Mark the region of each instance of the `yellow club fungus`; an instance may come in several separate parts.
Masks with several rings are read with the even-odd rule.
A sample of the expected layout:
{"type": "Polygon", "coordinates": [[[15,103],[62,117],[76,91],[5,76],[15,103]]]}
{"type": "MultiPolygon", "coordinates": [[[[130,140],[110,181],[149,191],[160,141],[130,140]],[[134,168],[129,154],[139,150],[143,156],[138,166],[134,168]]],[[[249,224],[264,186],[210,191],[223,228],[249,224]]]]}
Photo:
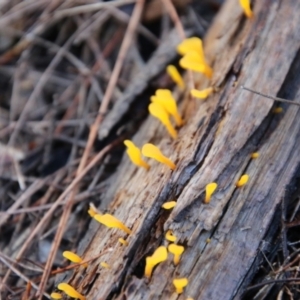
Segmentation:
{"type": "Polygon", "coordinates": [[[202,90],[192,89],[190,92],[191,95],[196,98],[202,99],[206,99],[209,95],[213,93],[213,88],[211,87],[207,88],[202,90]]]}
{"type": "Polygon", "coordinates": [[[54,292],[52,293],[51,293],[50,297],[53,299],[62,299],[62,294],[54,292]]]}
{"type": "Polygon", "coordinates": [[[255,159],[259,157],[259,153],[257,152],[255,152],[251,154],[251,158],[254,159],[255,159]]]}
{"type": "Polygon", "coordinates": [[[126,152],[128,155],[133,164],[137,165],[137,166],[145,168],[147,171],[150,167],[142,158],[141,152],[139,148],[131,141],[129,140],[125,140],[124,143],[127,148],[126,152]]]}
{"type": "Polygon", "coordinates": [[[169,116],[167,112],[162,105],[156,102],[154,102],[150,104],[148,108],[151,115],[161,121],[161,122],[166,128],[168,132],[174,140],[177,136],[177,133],[170,121],[169,116]]]}
{"type": "Polygon", "coordinates": [[[250,6],[250,0],[239,0],[240,4],[240,5],[242,8],[245,14],[248,18],[252,18],[253,17],[253,13],[250,6]]]}
{"type": "Polygon", "coordinates": [[[205,198],[204,203],[209,203],[212,195],[215,191],[218,185],[216,184],[218,183],[213,182],[206,185],[206,194],[205,198]]]}
{"type": "Polygon", "coordinates": [[[100,223],[110,228],[117,228],[122,230],[128,234],[132,233],[131,232],[131,230],[125,226],[122,222],[115,217],[109,214],[103,214],[105,215],[97,214],[93,217],[93,218],[100,223]]]}
{"type": "Polygon", "coordinates": [[[110,269],[110,265],[109,264],[105,262],[101,262],[100,264],[103,268],[110,269]]]}
{"type": "Polygon", "coordinates": [[[238,182],[236,183],[236,187],[238,187],[238,188],[243,186],[248,182],[249,176],[247,174],[243,174],[245,175],[242,175],[238,182]]]}
{"type": "Polygon", "coordinates": [[[88,213],[91,217],[95,217],[93,216],[96,215],[98,212],[94,210],[94,209],[90,207],[88,211],[88,213]]]}
{"type": "Polygon", "coordinates": [[[275,114],[279,114],[283,112],[283,108],[281,107],[278,107],[274,108],[272,112],[275,114]]]}
{"type": "Polygon", "coordinates": [[[167,250],[167,248],[163,246],[159,246],[161,247],[158,247],[152,255],[153,256],[146,257],[145,276],[148,278],[150,278],[154,267],[158,264],[166,260],[167,260],[168,255],[167,250]]]}
{"type": "Polygon", "coordinates": [[[123,238],[119,238],[118,240],[122,245],[127,246],[128,246],[128,242],[124,239],[123,238]]]}
{"type": "Polygon", "coordinates": [[[150,98],[153,103],[157,103],[161,105],[169,115],[173,116],[175,120],[177,126],[182,126],[184,122],[178,112],[176,100],[174,98],[170,90],[166,89],[157,89],[155,95],[150,98]]]}
{"type": "Polygon", "coordinates": [[[183,79],[177,68],[173,65],[168,65],[166,69],[166,70],[168,74],[175,83],[182,89],[186,88],[185,87],[185,84],[183,79]]]}
{"type": "Polygon", "coordinates": [[[178,265],[181,256],[184,251],[184,247],[176,244],[170,244],[168,247],[168,251],[174,255],[174,265],[178,265]]]}
{"type": "Polygon", "coordinates": [[[181,55],[183,56],[191,52],[193,52],[197,53],[200,58],[201,61],[206,64],[203,48],[202,40],[200,38],[196,37],[192,37],[184,40],[177,46],[177,52],[181,55]]]}
{"type": "Polygon", "coordinates": [[[161,163],[165,164],[171,168],[173,170],[175,170],[176,166],[172,161],[162,154],[160,150],[155,146],[153,144],[147,143],[142,148],[142,154],[147,157],[152,158],[156,160],[161,163]]]}
{"type": "Polygon", "coordinates": [[[165,237],[166,239],[167,240],[171,242],[175,242],[177,239],[178,238],[174,235],[173,234],[171,230],[168,230],[166,233],[165,237]]]}
{"type": "Polygon", "coordinates": [[[179,279],[175,279],[174,278],[173,283],[176,289],[176,293],[179,294],[183,293],[183,288],[187,286],[188,282],[188,279],[186,278],[177,278],[179,279]]]}
{"type": "Polygon", "coordinates": [[[73,287],[66,283],[62,283],[58,284],[58,289],[62,291],[70,297],[73,298],[83,300],[85,300],[85,297],[75,290],[73,287]]]}
{"type": "MultiPolygon", "coordinates": [[[[81,263],[83,261],[82,258],[75,253],[70,251],[64,251],[62,255],[64,256],[62,257],[64,257],[72,262],[77,263],[81,263]]],[[[87,267],[87,264],[83,264],[84,267],[87,267]]]]}
{"type": "Polygon", "coordinates": [[[162,205],[162,209],[163,208],[168,210],[174,208],[176,205],[176,201],[168,201],[170,202],[166,202],[162,205]]]}

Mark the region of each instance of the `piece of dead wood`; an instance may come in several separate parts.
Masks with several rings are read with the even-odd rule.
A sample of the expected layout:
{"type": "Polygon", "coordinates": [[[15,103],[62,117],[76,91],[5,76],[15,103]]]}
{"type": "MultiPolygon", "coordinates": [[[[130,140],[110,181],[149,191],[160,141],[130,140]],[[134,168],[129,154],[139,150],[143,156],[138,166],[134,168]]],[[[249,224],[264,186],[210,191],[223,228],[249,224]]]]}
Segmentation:
{"type": "MultiPolygon", "coordinates": [[[[291,99],[300,99],[299,76],[290,81],[292,74],[299,74],[299,60],[300,22],[293,10],[300,9],[299,4],[291,0],[282,2],[267,0],[255,3],[253,20],[246,20],[235,0],[227,0],[205,39],[205,52],[215,72],[212,82],[220,87],[220,91],[205,101],[191,100],[186,93],[182,106],[187,123],[180,131],[177,141],[171,141],[164,128],[150,117],[133,140],[140,146],[148,141],[154,143],[178,165],[174,173],[153,161],[149,172],[135,168],[125,156],[117,173],[111,180],[110,190],[102,197],[102,209],[106,209],[132,229],[132,234],[126,238],[130,246],[125,247],[118,243],[118,237],[127,237],[119,231],[107,229],[93,221],[78,251],[87,259],[112,247],[114,251],[104,256],[100,261],[106,261],[112,268],[106,269],[99,267],[99,262],[90,265],[85,273],[74,273],[69,282],[90,299],[184,299],[188,296],[198,299],[239,299],[243,291],[242,284],[256,256],[261,242],[269,226],[275,210],[285,191],[285,187],[292,179],[300,162],[298,152],[300,140],[300,113],[297,107],[287,106],[283,115],[272,114],[272,102],[239,89],[239,85],[244,84],[270,94],[284,93],[291,99]],[[156,268],[149,282],[142,276],[146,256],[152,254],[156,247],[167,243],[163,236],[168,229],[172,229],[178,238],[178,243],[187,246],[178,267],[173,266],[171,258],[156,268]],[[183,295],[177,296],[171,281],[176,277],[186,277],[190,280],[183,295]],[[214,181],[218,183],[218,188],[210,204],[203,205],[205,185],[214,181]],[[244,172],[250,175],[249,183],[241,189],[235,189],[235,183],[244,172]],[[177,205],[171,213],[161,210],[162,202],[177,199],[177,205]],[[257,149],[261,154],[257,160],[251,160],[250,154],[257,149]],[[207,237],[212,241],[207,243],[207,237]]],[[[205,81],[199,76],[195,83],[198,88],[203,88],[205,81]]]]}

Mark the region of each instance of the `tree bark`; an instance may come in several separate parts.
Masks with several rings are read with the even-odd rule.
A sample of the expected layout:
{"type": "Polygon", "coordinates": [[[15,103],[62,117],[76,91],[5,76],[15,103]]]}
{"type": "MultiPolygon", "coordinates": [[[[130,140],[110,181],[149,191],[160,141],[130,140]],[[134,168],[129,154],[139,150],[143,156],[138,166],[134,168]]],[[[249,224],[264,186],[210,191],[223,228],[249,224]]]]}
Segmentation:
{"type": "Polygon", "coordinates": [[[118,230],[109,229],[92,221],[79,251],[86,260],[112,248],[98,260],[90,264],[86,271],[80,270],[73,274],[69,282],[90,299],[185,299],[189,296],[195,299],[239,299],[251,277],[253,265],[264,237],[272,225],[271,221],[278,205],[285,194],[286,188],[293,180],[299,170],[300,114],[298,107],[290,105],[283,105],[284,113],[273,114],[274,102],[240,89],[241,84],[269,94],[296,100],[300,98],[300,22],[299,18],[300,2],[296,0],[272,0],[254,1],[254,19],[245,19],[237,0],[228,0],[223,6],[204,40],[205,54],[214,71],[212,83],[200,75],[195,76],[196,87],[201,89],[212,85],[220,89],[205,101],[191,99],[188,90],[182,95],[177,91],[177,99],[183,98],[179,108],[187,123],[179,130],[179,135],[175,142],[171,140],[163,127],[152,117],[148,118],[134,138],[134,142],[139,146],[149,142],[158,146],[178,167],[173,172],[163,165],[150,161],[151,168],[148,172],[132,165],[125,154],[116,175],[111,179],[109,190],[102,196],[101,210],[106,210],[124,222],[133,231],[128,237],[118,230]],[[164,234],[170,229],[174,231],[178,243],[186,247],[178,267],[173,266],[171,254],[167,260],[156,267],[149,281],[143,276],[146,256],[150,256],[159,245],[168,245],[164,234]],[[189,283],[181,295],[176,295],[172,280],[180,277],[188,277],[189,283]],[[204,204],[205,186],[211,182],[218,182],[218,187],[209,204],[204,204]],[[235,184],[242,174],[249,174],[249,182],[241,188],[236,188],[235,184]],[[178,205],[171,211],[163,210],[160,205],[169,200],[176,200],[178,205]],[[99,267],[100,260],[110,264],[110,269],[99,267]],[[130,245],[124,246],[117,241],[122,236],[130,245]],[[251,159],[251,152],[260,152],[259,158],[251,159]]]}

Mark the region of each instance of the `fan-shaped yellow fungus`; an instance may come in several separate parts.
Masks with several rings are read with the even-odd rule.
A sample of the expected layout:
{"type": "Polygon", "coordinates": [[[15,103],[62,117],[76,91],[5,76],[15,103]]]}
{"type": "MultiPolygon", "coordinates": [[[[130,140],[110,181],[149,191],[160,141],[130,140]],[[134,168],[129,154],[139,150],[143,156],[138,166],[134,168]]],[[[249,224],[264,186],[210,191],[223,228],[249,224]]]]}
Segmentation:
{"type": "Polygon", "coordinates": [[[173,242],[175,242],[177,239],[178,238],[174,235],[173,234],[171,230],[168,230],[166,233],[165,237],[168,241],[173,242]]]}
{"type": "Polygon", "coordinates": [[[202,90],[192,89],[190,92],[190,93],[193,97],[201,99],[206,99],[212,92],[213,94],[213,89],[214,88],[210,87],[202,90]]]}
{"type": "Polygon", "coordinates": [[[279,114],[283,112],[283,108],[281,107],[278,107],[274,108],[272,112],[275,114],[279,114]]]}
{"type": "Polygon", "coordinates": [[[62,295],[59,293],[54,292],[52,293],[51,293],[50,297],[53,299],[62,299],[62,295]]]}
{"type": "Polygon", "coordinates": [[[177,46],[177,52],[181,55],[183,56],[191,52],[194,52],[198,54],[200,58],[201,61],[206,64],[203,48],[202,40],[200,38],[196,37],[192,37],[184,40],[177,46]]]}
{"type": "Polygon", "coordinates": [[[162,105],[156,102],[154,102],[150,104],[148,108],[151,115],[160,120],[163,125],[164,125],[171,136],[174,140],[177,136],[177,133],[171,123],[167,112],[162,105]]]}
{"type": "Polygon", "coordinates": [[[147,143],[142,148],[142,154],[147,157],[152,158],[156,160],[161,163],[165,164],[171,168],[173,170],[175,170],[176,166],[172,161],[162,154],[160,150],[155,146],[153,144],[147,143]]]}
{"type": "Polygon", "coordinates": [[[170,90],[166,89],[157,89],[155,95],[150,98],[153,103],[157,103],[161,105],[165,110],[168,114],[170,114],[174,118],[177,125],[177,126],[181,126],[184,123],[181,117],[178,112],[176,100],[174,98],[170,90]]]}
{"type": "Polygon", "coordinates": [[[213,182],[206,185],[206,194],[205,198],[204,203],[209,203],[212,195],[216,189],[218,185],[216,184],[218,183],[213,182]]]}
{"type": "Polygon", "coordinates": [[[166,69],[166,70],[168,74],[175,83],[182,89],[186,88],[185,87],[185,84],[183,79],[177,68],[173,65],[168,65],[166,69]]]}
{"type": "Polygon", "coordinates": [[[250,0],[239,0],[240,4],[240,5],[242,8],[246,16],[249,18],[253,17],[253,13],[250,6],[250,0]]]}
{"type": "Polygon", "coordinates": [[[83,300],[85,300],[85,297],[78,292],[70,285],[66,283],[61,283],[59,284],[58,285],[58,289],[62,291],[69,296],[69,297],[78,299],[83,300]]]}
{"type": "Polygon", "coordinates": [[[212,76],[213,72],[210,66],[202,61],[200,57],[197,53],[193,52],[189,52],[180,59],[179,63],[182,68],[202,73],[210,79],[212,76]]]}
{"type": "Polygon", "coordinates": [[[251,154],[251,158],[254,159],[255,159],[259,157],[259,153],[257,152],[255,152],[251,154]]]}
{"type": "Polygon", "coordinates": [[[128,242],[124,239],[123,238],[119,238],[118,241],[125,246],[128,246],[128,242]]]}
{"type": "Polygon", "coordinates": [[[168,201],[170,202],[166,202],[162,205],[162,209],[163,208],[168,210],[174,208],[176,205],[176,201],[168,201]]]}
{"type": "Polygon", "coordinates": [[[129,140],[125,140],[124,143],[127,148],[126,152],[128,155],[133,164],[137,165],[137,166],[145,168],[147,171],[150,167],[142,158],[141,152],[139,148],[131,141],[129,140]]]}
{"type": "Polygon", "coordinates": [[[183,293],[183,288],[187,286],[188,282],[188,279],[186,278],[177,278],[179,279],[175,279],[174,278],[173,283],[176,289],[176,293],[179,294],[183,293]]]}
{"type": "Polygon", "coordinates": [[[168,253],[167,252],[167,248],[163,246],[159,246],[161,247],[158,247],[152,255],[153,256],[146,257],[145,276],[148,278],[150,278],[154,267],[158,264],[166,260],[167,260],[168,253]]]}
{"type": "Polygon", "coordinates": [[[101,262],[100,264],[103,268],[110,269],[110,265],[109,264],[105,262],[101,262]]]}
{"type": "MultiPolygon", "coordinates": [[[[62,255],[64,256],[62,257],[64,257],[72,262],[77,263],[81,263],[83,261],[81,257],[77,255],[77,254],[70,251],[64,251],[62,255]]],[[[83,264],[83,266],[87,267],[87,264],[83,264]]]]}
{"type": "Polygon", "coordinates": [[[236,183],[236,187],[241,187],[245,185],[248,181],[249,177],[249,175],[245,174],[246,175],[242,175],[238,182],[236,183]]]}
{"type": "Polygon", "coordinates": [[[173,260],[175,265],[178,265],[181,256],[184,251],[184,247],[173,243],[168,246],[168,251],[174,255],[174,260],[173,260]]]}
{"type": "Polygon", "coordinates": [[[100,223],[110,228],[117,228],[122,230],[129,234],[131,233],[131,230],[128,228],[120,221],[115,217],[109,214],[100,215],[102,214],[96,214],[93,218],[100,223]]]}

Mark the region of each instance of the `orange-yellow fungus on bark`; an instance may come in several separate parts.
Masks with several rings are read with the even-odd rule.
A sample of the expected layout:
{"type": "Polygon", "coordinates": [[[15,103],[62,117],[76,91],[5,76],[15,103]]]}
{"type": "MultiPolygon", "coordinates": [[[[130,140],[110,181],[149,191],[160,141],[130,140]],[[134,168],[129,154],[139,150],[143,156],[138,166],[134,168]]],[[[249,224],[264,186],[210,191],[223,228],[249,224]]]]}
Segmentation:
{"type": "Polygon", "coordinates": [[[172,125],[169,119],[168,113],[167,112],[162,105],[156,102],[154,102],[150,104],[148,108],[151,115],[160,120],[163,125],[164,125],[171,136],[174,140],[177,136],[177,133],[173,126],[172,125]]]}
{"type": "Polygon", "coordinates": [[[110,269],[110,265],[109,264],[105,262],[101,262],[100,264],[103,268],[110,269]]]}
{"type": "Polygon", "coordinates": [[[168,201],[170,202],[166,202],[162,205],[162,209],[163,208],[168,210],[171,209],[175,207],[177,203],[176,201],[168,201]]]}
{"type": "Polygon", "coordinates": [[[199,56],[194,52],[190,52],[185,55],[180,59],[179,63],[182,68],[190,70],[195,72],[199,72],[204,74],[204,75],[210,79],[212,78],[213,72],[210,66],[202,61],[201,60],[199,56]]]}
{"type": "Polygon", "coordinates": [[[166,260],[167,260],[168,255],[167,250],[167,248],[163,246],[159,246],[161,247],[158,247],[152,255],[153,256],[146,257],[145,276],[148,278],[150,278],[154,267],[158,264],[166,260]]]}
{"type": "Polygon", "coordinates": [[[206,185],[206,194],[204,202],[207,203],[209,203],[212,195],[215,191],[218,185],[216,185],[218,184],[213,182],[206,185]]]}
{"type": "MultiPolygon", "coordinates": [[[[64,257],[72,262],[77,263],[81,263],[83,261],[81,257],[77,255],[77,254],[70,251],[64,251],[62,255],[64,256],[62,257],[64,257]]],[[[83,264],[84,267],[87,267],[87,264],[83,264]]]]}
{"type": "Polygon", "coordinates": [[[168,247],[168,251],[174,255],[174,265],[178,265],[181,256],[184,251],[184,247],[176,244],[170,244],[168,247]]]}
{"type": "Polygon", "coordinates": [[[152,158],[156,160],[161,163],[165,164],[171,168],[173,170],[175,170],[176,166],[172,161],[162,154],[158,147],[154,146],[153,144],[147,143],[142,148],[142,154],[147,157],[152,158]]]}
{"type": "Polygon", "coordinates": [[[191,95],[196,98],[202,99],[206,99],[209,95],[213,93],[213,88],[211,87],[207,88],[202,90],[192,89],[190,92],[191,95]]]}
{"type": "Polygon", "coordinates": [[[236,183],[236,187],[238,187],[238,188],[243,186],[248,182],[249,176],[250,175],[244,174],[245,175],[241,176],[240,180],[236,183]]]}
{"type": "Polygon", "coordinates": [[[93,216],[95,215],[99,212],[96,212],[94,209],[90,208],[89,207],[88,213],[91,217],[95,217],[93,216]]]}
{"type": "Polygon", "coordinates": [[[141,151],[132,141],[128,140],[125,140],[124,143],[127,148],[126,152],[133,164],[137,165],[137,166],[145,168],[147,171],[150,167],[142,158],[141,151]]]}
{"type": "Polygon", "coordinates": [[[97,214],[94,217],[95,220],[104,225],[110,228],[117,228],[122,230],[129,234],[131,233],[131,230],[128,228],[120,221],[115,217],[109,214],[103,214],[105,215],[97,214]]]}
{"type": "Polygon", "coordinates": [[[166,69],[166,70],[168,74],[175,83],[182,89],[186,88],[185,87],[185,84],[183,79],[177,68],[173,65],[168,65],[166,69]]]}
{"type": "Polygon", "coordinates": [[[122,245],[127,246],[128,246],[128,242],[122,238],[119,238],[118,240],[122,245]]]}
{"type": "Polygon", "coordinates": [[[175,279],[174,278],[173,283],[176,289],[176,293],[179,294],[183,293],[183,288],[187,286],[188,282],[188,279],[186,278],[177,278],[179,279],[175,279]]]}
{"type": "Polygon", "coordinates": [[[58,289],[62,291],[70,297],[73,298],[83,300],[85,300],[85,297],[75,290],[73,287],[66,283],[61,283],[58,285],[58,289]]]}
{"type": "Polygon", "coordinates": [[[195,52],[199,56],[201,61],[206,64],[206,62],[204,54],[202,41],[200,38],[196,37],[192,37],[184,40],[177,46],[177,52],[181,55],[183,56],[191,52],[195,52]]]}
{"type": "Polygon", "coordinates": [[[62,299],[62,294],[54,292],[52,293],[51,293],[50,297],[53,299],[62,299]]]}
{"type": "Polygon", "coordinates": [[[240,4],[240,5],[242,8],[245,14],[248,18],[252,18],[253,17],[253,13],[251,9],[250,2],[250,0],[239,0],[240,4]]]}
{"type": "Polygon", "coordinates": [[[166,233],[165,237],[166,239],[167,240],[171,242],[175,242],[177,239],[178,238],[174,235],[173,234],[171,230],[168,230],[166,233]]]}
{"type": "Polygon", "coordinates": [[[257,152],[255,152],[251,154],[251,158],[254,159],[255,159],[259,157],[259,153],[257,152]]]}
{"type": "Polygon", "coordinates": [[[174,98],[170,90],[166,89],[157,89],[155,95],[150,98],[153,103],[157,103],[161,105],[169,115],[171,115],[175,120],[177,126],[182,126],[184,122],[178,112],[176,100],[174,98]]]}
{"type": "Polygon", "coordinates": [[[281,107],[278,107],[274,108],[272,112],[275,114],[279,114],[283,112],[283,108],[281,107]]]}

